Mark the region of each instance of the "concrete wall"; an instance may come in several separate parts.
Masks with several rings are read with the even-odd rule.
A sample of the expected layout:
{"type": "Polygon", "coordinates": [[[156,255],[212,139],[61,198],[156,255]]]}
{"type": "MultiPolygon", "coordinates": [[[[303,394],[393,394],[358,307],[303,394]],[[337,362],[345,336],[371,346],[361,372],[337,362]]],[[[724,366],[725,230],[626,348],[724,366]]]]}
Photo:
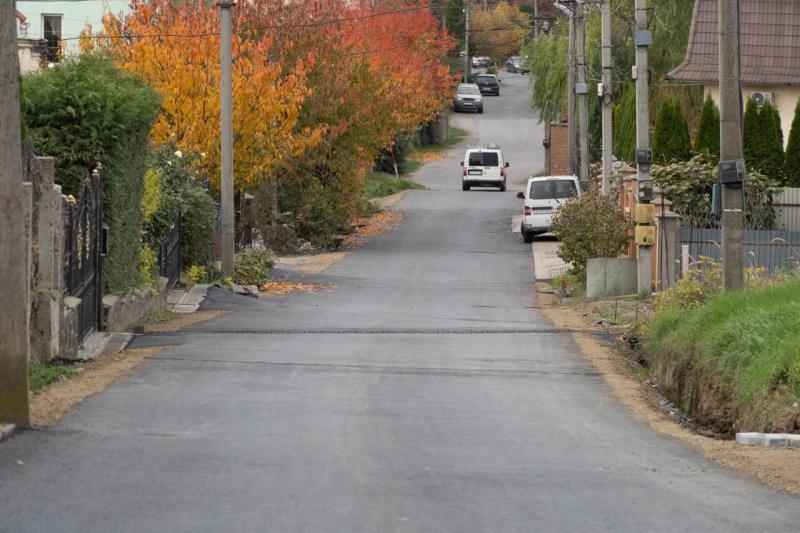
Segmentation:
{"type": "Polygon", "coordinates": [[[587,269],[586,298],[596,298],[637,294],[637,263],[636,259],[620,258],[595,258],[587,261],[587,269]]]}

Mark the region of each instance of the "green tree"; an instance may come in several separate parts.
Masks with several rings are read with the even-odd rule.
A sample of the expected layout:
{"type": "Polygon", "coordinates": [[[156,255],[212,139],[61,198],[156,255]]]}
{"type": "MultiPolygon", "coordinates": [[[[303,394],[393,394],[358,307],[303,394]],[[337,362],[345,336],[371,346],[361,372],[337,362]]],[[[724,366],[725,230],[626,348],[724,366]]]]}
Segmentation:
{"type": "Polygon", "coordinates": [[[694,149],[696,153],[706,152],[719,158],[720,148],[720,119],[719,110],[712,98],[708,96],[705,101],[702,110],[696,139],[694,149]]]}
{"type": "Polygon", "coordinates": [[[796,106],[786,149],[784,171],[785,169],[786,184],[792,187],[796,187],[800,186],[800,100],[798,100],[796,106]]]}
{"type": "Polygon", "coordinates": [[[665,98],[662,102],[656,120],[653,144],[653,161],[661,164],[672,161],[686,161],[691,155],[691,149],[687,123],[681,111],[679,103],[673,98],[665,98]]]}
{"type": "Polygon", "coordinates": [[[763,144],[764,133],[761,128],[762,124],[759,118],[759,112],[757,104],[752,99],[748,99],[745,106],[745,110],[743,120],[743,154],[748,168],[753,169],[759,169],[764,155],[763,144]]]}
{"type": "Polygon", "coordinates": [[[777,110],[770,102],[766,102],[759,111],[759,120],[762,124],[761,128],[764,133],[763,144],[764,142],[764,154],[760,166],[762,172],[771,178],[782,184],[784,181],[784,163],[785,157],[783,145],[783,135],[780,123],[780,116],[777,110]]]}
{"type": "Polygon", "coordinates": [[[634,160],[634,153],[636,146],[636,102],[635,87],[632,83],[627,83],[623,91],[621,100],[614,108],[613,138],[614,148],[614,154],[618,159],[632,163],[634,160]]]}

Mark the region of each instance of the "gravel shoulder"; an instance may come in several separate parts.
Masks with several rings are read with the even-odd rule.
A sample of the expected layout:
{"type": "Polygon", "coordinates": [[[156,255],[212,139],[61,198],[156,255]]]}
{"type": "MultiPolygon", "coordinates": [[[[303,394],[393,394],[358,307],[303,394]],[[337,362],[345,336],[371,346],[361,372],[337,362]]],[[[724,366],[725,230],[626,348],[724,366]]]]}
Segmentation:
{"type": "MultiPolygon", "coordinates": [[[[732,470],[752,477],[771,488],[800,495],[800,450],[788,448],[782,449],[741,446],[730,440],[721,440],[702,435],[685,426],[673,410],[664,407],[666,403],[658,391],[637,369],[638,365],[625,353],[625,333],[628,329],[609,326],[608,319],[610,309],[615,308],[614,301],[581,301],[561,300],[548,284],[539,282],[537,286],[538,298],[542,313],[557,326],[574,330],[573,337],[581,349],[583,357],[600,372],[618,400],[627,406],[636,419],[647,424],[655,431],[680,440],[700,451],[704,456],[732,470]],[[611,343],[600,340],[600,333],[609,335],[616,340],[611,343]]],[[[617,308],[618,313],[647,313],[646,306],[630,302],[621,309],[617,308]],[[632,311],[634,305],[639,307],[632,311]]]]}

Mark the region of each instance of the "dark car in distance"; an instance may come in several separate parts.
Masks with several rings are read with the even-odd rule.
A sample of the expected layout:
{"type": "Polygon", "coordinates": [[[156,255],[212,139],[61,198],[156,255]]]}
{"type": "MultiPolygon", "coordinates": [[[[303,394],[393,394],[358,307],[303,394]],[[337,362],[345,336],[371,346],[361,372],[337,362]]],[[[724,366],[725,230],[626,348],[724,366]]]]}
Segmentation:
{"type": "Polygon", "coordinates": [[[481,74],[476,77],[475,83],[478,85],[481,94],[493,94],[499,97],[500,93],[500,84],[496,75],[492,74],[481,74]]]}

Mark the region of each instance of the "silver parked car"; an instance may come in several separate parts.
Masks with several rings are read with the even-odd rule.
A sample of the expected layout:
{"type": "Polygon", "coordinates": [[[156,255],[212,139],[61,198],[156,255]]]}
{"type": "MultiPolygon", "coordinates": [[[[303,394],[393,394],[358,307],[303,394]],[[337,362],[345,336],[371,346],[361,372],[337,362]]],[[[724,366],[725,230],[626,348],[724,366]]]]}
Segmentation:
{"type": "Polygon", "coordinates": [[[483,102],[481,92],[477,84],[471,84],[463,83],[458,85],[453,101],[453,110],[457,112],[460,111],[474,111],[478,113],[483,113],[483,102]]]}

